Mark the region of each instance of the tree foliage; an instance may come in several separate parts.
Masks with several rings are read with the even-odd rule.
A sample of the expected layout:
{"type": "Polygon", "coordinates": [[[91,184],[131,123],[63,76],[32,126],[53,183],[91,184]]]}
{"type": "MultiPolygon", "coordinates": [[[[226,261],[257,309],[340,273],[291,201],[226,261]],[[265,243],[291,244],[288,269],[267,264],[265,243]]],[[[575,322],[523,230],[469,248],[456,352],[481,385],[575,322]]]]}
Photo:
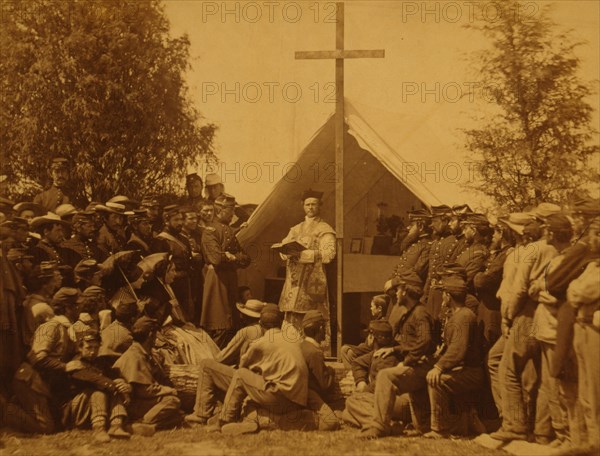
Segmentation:
{"type": "Polygon", "coordinates": [[[587,101],[591,94],[590,87],[577,76],[580,63],[574,51],[581,43],[573,42],[569,32],[560,32],[550,17],[549,7],[543,7],[535,17],[522,13],[527,10],[522,3],[512,0],[494,3],[499,10],[496,20],[480,22],[473,26],[482,32],[491,42],[491,47],[474,55],[473,64],[479,69],[486,95],[497,108],[497,113],[486,120],[481,128],[466,130],[467,148],[475,157],[480,179],[470,186],[494,199],[498,206],[510,210],[520,210],[543,201],[562,203],[582,188],[598,182],[597,159],[598,155],[597,133],[591,126],[593,109],[587,101]]]}
{"type": "Polygon", "coordinates": [[[72,184],[75,195],[81,199],[104,201],[117,193],[140,198],[145,192],[176,192],[188,166],[196,166],[201,159],[213,154],[212,143],[216,127],[204,120],[190,102],[184,76],[188,68],[189,42],[187,36],[171,38],[168,23],[161,5],[157,0],[106,0],[44,1],[18,0],[3,6],[0,71],[2,98],[0,117],[1,159],[13,193],[33,193],[46,183],[49,163],[54,156],[65,156],[73,162],[72,184]]]}

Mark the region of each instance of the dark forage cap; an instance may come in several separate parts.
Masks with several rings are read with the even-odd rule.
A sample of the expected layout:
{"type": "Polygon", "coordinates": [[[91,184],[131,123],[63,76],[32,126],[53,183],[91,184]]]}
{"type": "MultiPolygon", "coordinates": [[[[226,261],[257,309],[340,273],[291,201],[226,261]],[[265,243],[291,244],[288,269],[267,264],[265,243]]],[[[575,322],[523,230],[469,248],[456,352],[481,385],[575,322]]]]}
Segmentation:
{"type": "Polygon", "coordinates": [[[431,206],[431,213],[432,217],[445,216],[449,216],[453,215],[453,211],[452,210],[449,206],[445,205],[440,205],[438,206],[431,206]]]}
{"type": "Polygon", "coordinates": [[[422,280],[415,271],[411,268],[412,269],[402,269],[392,280],[392,285],[397,286],[403,284],[405,284],[420,288],[423,286],[422,280]]]}
{"type": "Polygon", "coordinates": [[[171,204],[173,205],[168,205],[164,207],[163,212],[163,218],[168,219],[181,213],[181,208],[180,206],[176,204],[171,204]]]}
{"type": "Polygon", "coordinates": [[[157,320],[150,318],[146,316],[142,316],[134,322],[132,329],[132,334],[135,336],[146,336],[152,332],[159,329],[159,325],[157,320]]]}
{"type": "Polygon", "coordinates": [[[135,317],[138,313],[138,308],[136,302],[128,301],[119,301],[115,306],[114,304],[115,315],[122,318],[135,317]]]}
{"type": "Polygon", "coordinates": [[[486,227],[490,225],[488,218],[484,214],[476,213],[466,213],[461,220],[461,225],[472,225],[482,227],[486,227]]]}
{"type": "Polygon", "coordinates": [[[157,198],[148,196],[149,197],[144,197],[141,202],[141,207],[160,207],[160,204],[157,198]]]}
{"type": "Polygon", "coordinates": [[[571,232],[573,228],[571,223],[569,219],[566,215],[562,214],[552,214],[546,218],[545,227],[547,227],[549,231],[554,233],[559,232],[571,232]]]}
{"type": "Polygon", "coordinates": [[[279,309],[278,305],[269,303],[264,306],[260,313],[260,323],[279,324],[283,319],[283,313],[279,309]]]}
{"type": "Polygon", "coordinates": [[[326,321],[323,315],[320,311],[316,310],[309,310],[309,311],[305,313],[302,322],[302,326],[303,328],[307,327],[312,324],[326,321]]]}
{"type": "Polygon", "coordinates": [[[472,209],[470,208],[468,204],[464,204],[460,205],[454,205],[452,208],[452,214],[461,218],[465,218],[463,217],[468,214],[473,213],[472,209]]]}
{"type": "Polygon", "coordinates": [[[69,161],[67,158],[61,157],[57,157],[53,159],[52,160],[50,166],[51,170],[64,168],[68,168],[69,166],[69,161]]]}
{"type": "Polygon", "coordinates": [[[84,297],[93,297],[93,298],[106,296],[105,295],[105,290],[102,288],[98,286],[91,286],[86,288],[83,292],[81,296],[84,297]]]}
{"type": "Polygon", "coordinates": [[[203,181],[201,177],[196,173],[191,173],[186,175],[186,180],[187,182],[198,181],[201,183],[203,183],[203,181]]]}
{"type": "Polygon", "coordinates": [[[420,210],[409,211],[408,214],[408,218],[410,221],[414,221],[427,220],[431,218],[431,215],[427,210],[423,209],[418,209],[420,210]]]}
{"type": "Polygon", "coordinates": [[[50,278],[54,276],[55,271],[59,271],[58,267],[58,263],[55,261],[42,261],[39,266],[36,266],[33,271],[33,275],[40,278],[50,278]]]}
{"type": "Polygon", "coordinates": [[[51,301],[52,307],[59,306],[73,306],[77,304],[80,298],[81,293],[78,289],[69,287],[62,287],[55,293],[51,301]]]}
{"type": "Polygon", "coordinates": [[[449,275],[442,278],[441,288],[445,291],[450,292],[462,293],[467,291],[466,281],[459,275],[449,275]]]}
{"type": "Polygon", "coordinates": [[[75,276],[82,276],[87,277],[91,276],[97,272],[101,270],[101,267],[96,260],[92,259],[88,259],[80,261],[75,267],[74,272],[75,276]]]}
{"type": "Polygon", "coordinates": [[[236,202],[235,197],[229,194],[224,193],[220,195],[215,199],[215,205],[223,207],[231,207],[235,206],[236,202]]]}
{"type": "Polygon", "coordinates": [[[600,216],[600,199],[585,198],[579,197],[572,202],[571,209],[571,214],[579,214],[587,216],[600,216]]]}

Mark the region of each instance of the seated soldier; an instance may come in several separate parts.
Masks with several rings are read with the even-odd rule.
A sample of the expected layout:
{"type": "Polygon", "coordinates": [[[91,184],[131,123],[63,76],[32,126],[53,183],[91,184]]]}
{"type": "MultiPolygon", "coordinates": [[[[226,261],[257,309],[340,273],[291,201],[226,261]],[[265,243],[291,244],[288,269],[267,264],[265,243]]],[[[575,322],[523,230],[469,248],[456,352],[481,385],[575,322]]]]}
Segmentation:
{"type": "Polygon", "coordinates": [[[106,350],[122,354],[131,346],[133,339],[131,329],[138,316],[138,308],[136,302],[119,302],[114,310],[115,320],[103,330],[101,332],[101,343],[100,352],[102,353],[106,350]]]}
{"type": "Polygon", "coordinates": [[[428,372],[426,377],[431,408],[431,430],[424,437],[437,439],[447,437],[453,425],[450,413],[450,399],[460,394],[460,398],[454,401],[460,417],[467,411],[472,421],[471,425],[480,426],[474,407],[470,402],[475,394],[483,385],[483,371],[481,365],[481,348],[478,342],[477,316],[465,305],[467,290],[466,281],[459,275],[443,277],[441,285],[443,305],[449,307],[449,318],[446,323],[443,333],[443,343],[436,355],[437,360],[432,369],[428,372]]]}
{"type": "Polygon", "coordinates": [[[22,363],[15,375],[13,383],[13,390],[18,402],[26,413],[32,416],[37,423],[39,432],[48,434],[57,431],[59,422],[58,415],[62,404],[68,399],[69,389],[69,380],[66,372],[67,364],[76,353],[76,348],[68,335],[68,329],[79,314],[77,303],[80,292],[76,289],[63,287],[57,291],[51,302],[55,315],[52,319],[37,328],[32,339],[32,345],[26,361],[22,363]]]}
{"type": "MultiPolygon", "coordinates": [[[[369,334],[364,342],[356,346],[347,344],[342,346],[341,351],[341,359],[346,369],[352,369],[353,360],[371,351],[373,343],[373,338],[371,334],[369,334]]],[[[385,319],[388,311],[388,307],[390,303],[390,297],[387,295],[377,295],[372,298],[370,306],[371,315],[373,320],[385,319]]]]}
{"type": "Polygon", "coordinates": [[[175,427],[181,424],[183,414],[180,408],[180,401],[174,388],[166,385],[170,383],[166,375],[160,366],[153,358],[151,352],[159,328],[156,321],[147,317],[141,317],[132,326],[133,343],[116,362],[113,367],[117,370],[118,375],[130,384],[132,388],[131,400],[127,410],[129,418],[135,421],[132,426],[134,434],[152,435],[156,429],[167,429],[175,427]]]}
{"type": "Polygon", "coordinates": [[[304,314],[302,325],[305,339],[301,342],[300,347],[308,368],[309,376],[309,385],[307,407],[302,409],[294,407],[290,410],[284,410],[278,413],[256,404],[251,401],[247,404],[244,415],[244,422],[251,430],[255,425],[260,429],[300,430],[306,431],[311,430],[331,431],[339,429],[340,425],[339,421],[333,410],[325,401],[332,397],[335,375],[333,369],[325,364],[321,343],[325,340],[327,321],[321,312],[316,310],[311,310],[304,314]]]}
{"type": "Polygon", "coordinates": [[[52,297],[61,286],[62,282],[62,277],[57,267],[57,264],[53,262],[42,262],[42,264],[34,267],[26,280],[26,286],[29,291],[23,302],[20,326],[23,342],[26,348],[31,348],[33,335],[36,329],[42,324],[54,317],[54,313],[50,304],[52,297]]]}
{"type": "Polygon", "coordinates": [[[240,359],[240,367],[234,374],[227,392],[218,422],[209,428],[209,431],[220,431],[226,434],[235,435],[258,431],[258,423],[254,421],[236,422],[240,417],[243,401],[247,397],[258,407],[263,408],[276,415],[281,415],[294,410],[300,410],[306,407],[308,392],[308,370],[300,349],[300,344],[285,337],[281,330],[283,315],[274,304],[269,304],[265,307],[269,312],[272,325],[261,338],[254,342],[240,359]]]}
{"type": "Polygon", "coordinates": [[[261,312],[264,308],[266,304],[256,299],[250,299],[243,303],[236,303],[236,306],[242,315],[240,320],[243,327],[239,330],[231,341],[219,352],[215,358],[217,362],[232,366],[238,366],[241,354],[245,352],[251,342],[261,337],[264,333],[264,329],[260,324],[261,312]]]}
{"type": "Polygon", "coordinates": [[[69,329],[69,335],[75,344],[79,341],[79,337],[87,331],[92,330],[98,332],[100,327],[99,314],[102,310],[106,308],[107,304],[103,289],[97,286],[90,286],[83,291],[80,298],[80,313],[78,319],[69,329]]]}
{"type": "Polygon", "coordinates": [[[100,342],[100,337],[97,330],[89,329],[80,335],[78,342],[79,353],[67,367],[68,372],[73,385],[73,398],[63,406],[63,424],[67,427],[86,427],[91,425],[95,440],[100,443],[110,442],[110,437],[128,439],[131,435],[122,428],[127,415],[125,405],[128,401],[131,388],[123,379],[118,378],[114,380],[108,377],[96,363],[100,342]],[[110,426],[107,434],[107,421],[110,417],[110,426]]]}
{"type": "Polygon", "coordinates": [[[351,396],[347,398],[342,417],[345,422],[358,427],[363,427],[368,421],[372,412],[377,375],[380,370],[389,367],[396,366],[401,359],[398,353],[392,350],[389,356],[373,356],[377,351],[382,348],[392,347],[394,343],[392,328],[387,320],[373,320],[370,324],[370,329],[374,337],[373,349],[368,353],[359,357],[354,361],[353,372],[356,383],[356,390],[351,396]]]}
{"type": "Polygon", "coordinates": [[[326,365],[321,344],[325,339],[327,321],[320,311],[313,310],[307,312],[304,316],[302,325],[305,338],[300,346],[309,371],[308,409],[317,413],[318,430],[335,430],[339,428],[339,420],[327,402],[332,395],[335,382],[335,372],[332,367],[326,365]]]}
{"type": "Polygon", "coordinates": [[[223,351],[219,354],[215,360],[207,359],[201,361],[199,367],[199,373],[195,407],[193,413],[185,417],[186,422],[196,424],[206,424],[213,415],[218,399],[222,400],[230,385],[235,372],[234,366],[228,364],[234,361],[237,366],[242,356],[253,341],[259,339],[267,331],[280,325],[279,319],[280,315],[277,305],[267,303],[261,310],[259,317],[258,329],[252,326],[241,329],[223,351]],[[255,335],[254,330],[258,331],[259,337],[253,338],[247,337],[255,335]],[[252,332],[244,331],[249,328],[253,328],[252,332]],[[226,357],[220,354],[224,352],[228,353],[226,357]]]}
{"type": "Polygon", "coordinates": [[[91,286],[101,286],[103,270],[101,266],[95,259],[81,260],[75,267],[73,272],[74,274],[74,280],[77,288],[78,288],[82,291],[91,286]]]}
{"type": "MultiPolygon", "coordinates": [[[[401,360],[396,366],[380,370],[376,377],[375,388],[374,405],[371,416],[364,429],[363,438],[376,438],[389,434],[391,428],[390,424],[396,399],[400,394],[408,393],[413,403],[422,402],[421,397],[426,391],[426,376],[431,366],[431,357],[435,349],[432,339],[432,328],[433,322],[431,316],[420,301],[423,292],[421,279],[413,270],[400,272],[395,279],[397,286],[397,302],[405,308],[405,313],[398,323],[394,346],[380,349],[374,356],[386,357],[395,352],[401,360]]],[[[413,411],[413,424],[416,430],[422,429],[422,420],[419,412],[426,407],[418,406],[413,411]]]]}

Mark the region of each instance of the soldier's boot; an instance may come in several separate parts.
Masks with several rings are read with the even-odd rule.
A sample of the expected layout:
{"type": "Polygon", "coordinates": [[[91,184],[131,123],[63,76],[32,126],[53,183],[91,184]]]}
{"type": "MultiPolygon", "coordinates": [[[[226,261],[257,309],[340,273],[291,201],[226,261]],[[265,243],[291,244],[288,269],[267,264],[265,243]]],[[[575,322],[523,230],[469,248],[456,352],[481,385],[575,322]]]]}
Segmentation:
{"type": "Polygon", "coordinates": [[[116,439],[129,439],[132,435],[123,428],[123,417],[116,417],[111,420],[110,427],[108,433],[109,437],[116,439]]]}
{"type": "Polygon", "coordinates": [[[92,423],[93,438],[95,442],[100,443],[106,443],[110,442],[110,438],[106,430],[106,417],[95,417],[92,423]]]}

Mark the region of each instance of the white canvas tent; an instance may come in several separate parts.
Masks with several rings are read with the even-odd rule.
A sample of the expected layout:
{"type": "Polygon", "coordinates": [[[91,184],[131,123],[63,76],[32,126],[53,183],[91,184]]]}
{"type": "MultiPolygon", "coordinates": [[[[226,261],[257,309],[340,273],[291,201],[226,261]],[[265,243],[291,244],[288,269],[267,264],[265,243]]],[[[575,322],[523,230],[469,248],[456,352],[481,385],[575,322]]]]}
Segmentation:
{"type": "MultiPolygon", "coordinates": [[[[377,291],[391,271],[387,269],[396,262],[398,258],[349,254],[352,239],[362,239],[364,247],[369,246],[367,240],[376,234],[377,203],[386,202],[388,215],[396,214],[406,219],[407,211],[442,203],[425,186],[411,163],[405,160],[400,153],[391,149],[346,99],[346,125],[344,167],[344,221],[345,225],[344,252],[350,267],[344,267],[344,292],[377,291]],[[373,291],[373,280],[368,280],[369,274],[381,277],[381,282],[373,291]],[[364,264],[369,270],[361,270],[364,264]]],[[[284,238],[291,227],[301,221],[304,216],[300,200],[301,193],[308,188],[324,192],[321,216],[335,228],[335,164],[334,151],[335,134],[334,117],[330,116],[299,155],[296,162],[275,186],[270,194],[258,207],[248,222],[248,226],[238,234],[239,241],[252,258],[252,263],[249,268],[240,272],[240,284],[249,285],[257,297],[264,297],[266,279],[274,279],[283,264],[279,257],[271,252],[270,246],[284,238]]]]}

